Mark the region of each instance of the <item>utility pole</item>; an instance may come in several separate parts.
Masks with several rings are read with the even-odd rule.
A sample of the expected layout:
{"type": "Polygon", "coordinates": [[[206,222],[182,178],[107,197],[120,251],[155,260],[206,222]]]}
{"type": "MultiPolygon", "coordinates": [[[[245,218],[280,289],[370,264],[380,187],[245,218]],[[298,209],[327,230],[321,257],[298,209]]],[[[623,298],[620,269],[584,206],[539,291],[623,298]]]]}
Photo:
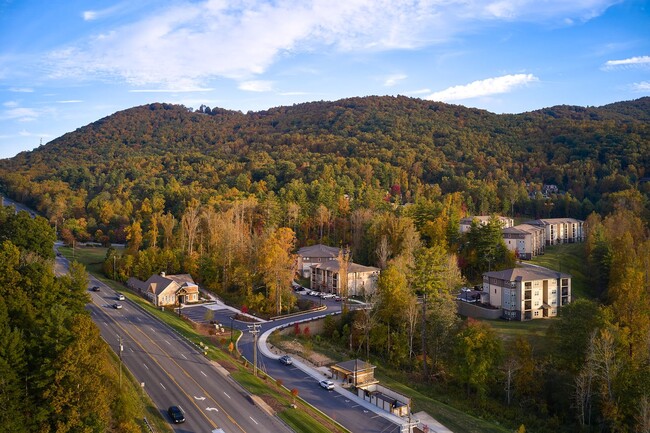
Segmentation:
{"type": "Polygon", "coordinates": [[[113,258],[113,278],[115,282],[116,280],[116,257],[114,253],[113,258]]]}
{"type": "Polygon", "coordinates": [[[121,336],[118,335],[119,345],[119,350],[118,354],[119,358],[119,386],[121,390],[122,378],[122,357],[123,347],[122,340],[121,336]]]}
{"type": "Polygon", "coordinates": [[[253,334],[254,338],[254,354],[253,358],[254,370],[254,376],[258,377],[257,376],[257,359],[258,343],[257,345],[258,340],[258,336],[260,329],[261,325],[257,323],[255,323],[251,325],[247,325],[248,328],[250,333],[253,334]]]}

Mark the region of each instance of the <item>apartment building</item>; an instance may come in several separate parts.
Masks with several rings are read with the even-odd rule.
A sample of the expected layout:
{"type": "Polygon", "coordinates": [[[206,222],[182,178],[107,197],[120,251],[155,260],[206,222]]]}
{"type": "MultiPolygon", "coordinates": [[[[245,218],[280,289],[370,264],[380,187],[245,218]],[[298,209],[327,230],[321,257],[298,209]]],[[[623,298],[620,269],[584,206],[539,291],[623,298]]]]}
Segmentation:
{"type": "MultiPolygon", "coordinates": [[[[346,294],[342,290],[340,264],[338,260],[331,260],[327,262],[311,265],[311,288],[317,291],[342,295],[346,294]]],[[[375,267],[365,266],[349,262],[347,265],[347,284],[348,288],[347,293],[348,296],[365,296],[375,292],[380,269],[375,267]]]]}
{"type": "Polygon", "coordinates": [[[503,319],[523,321],[553,317],[557,316],[560,307],[567,304],[571,301],[571,275],[540,267],[527,266],[520,268],[516,268],[500,271],[488,272],[483,274],[483,291],[487,293],[490,305],[501,309],[503,319]]]}
{"type": "Polygon", "coordinates": [[[483,215],[481,216],[471,216],[460,219],[460,227],[459,229],[461,233],[465,233],[469,231],[471,227],[473,222],[475,221],[482,225],[487,225],[491,218],[497,218],[501,224],[502,228],[506,228],[514,226],[514,221],[512,218],[501,216],[497,216],[483,215]]]}
{"type": "Polygon", "coordinates": [[[511,227],[505,228],[502,231],[504,241],[508,249],[514,252],[519,259],[529,260],[536,256],[544,253],[545,244],[545,228],[539,226],[528,224],[522,224],[511,227]]]}
{"type": "Polygon", "coordinates": [[[542,227],[545,229],[545,239],[546,245],[553,245],[567,243],[583,242],[585,239],[585,233],[583,229],[584,221],[571,218],[551,218],[547,219],[541,219],[529,221],[526,224],[542,227]]]}

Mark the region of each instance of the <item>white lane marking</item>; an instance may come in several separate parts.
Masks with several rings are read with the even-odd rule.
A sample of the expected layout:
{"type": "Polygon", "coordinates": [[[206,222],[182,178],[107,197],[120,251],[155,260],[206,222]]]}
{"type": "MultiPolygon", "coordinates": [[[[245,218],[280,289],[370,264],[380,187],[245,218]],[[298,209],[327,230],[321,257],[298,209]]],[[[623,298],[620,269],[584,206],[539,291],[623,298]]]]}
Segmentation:
{"type": "Polygon", "coordinates": [[[169,345],[171,345],[171,343],[167,340],[164,341],[169,345]]]}
{"type": "Polygon", "coordinates": [[[143,365],[148,371],[149,369],[147,365],[143,363],[143,365]]]}
{"type": "Polygon", "coordinates": [[[205,397],[198,397],[194,396],[195,399],[201,401],[205,400],[205,397]]]}
{"type": "Polygon", "coordinates": [[[218,409],[213,407],[207,407],[206,410],[209,411],[217,411],[218,413],[218,409]]]}
{"type": "Polygon", "coordinates": [[[132,352],[133,352],[135,351],[131,348],[128,349],[132,352]]]}
{"type": "Polygon", "coordinates": [[[200,371],[202,375],[203,374],[206,378],[207,377],[206,373],[205,373],[202,371],[200,371]]]}
{"type": "Polygon", "coordinates": [[[156,330],[153,328],[149,328],[155,333],[156,333],[156,330]]]}
{"type": "Polygon", "coordinates": [[[181,353],[181,356],[185,359],[187,360],[188,359],[185,355],[181,353]]]}
{"type": "Polygon", "coordinates": [[[249,417],[257,426],[258,422],[250,416],[249,417]]]}
{"type": "Polygon", "coordinates": [[[161,383],[160,382],[161,387],[165,390],[166,390],[166,387],[161,383]]]}
{"type": "Polygon", "coordinates": [[[224,391],[224,394],[230,399],[232,398],[224,391]]]}

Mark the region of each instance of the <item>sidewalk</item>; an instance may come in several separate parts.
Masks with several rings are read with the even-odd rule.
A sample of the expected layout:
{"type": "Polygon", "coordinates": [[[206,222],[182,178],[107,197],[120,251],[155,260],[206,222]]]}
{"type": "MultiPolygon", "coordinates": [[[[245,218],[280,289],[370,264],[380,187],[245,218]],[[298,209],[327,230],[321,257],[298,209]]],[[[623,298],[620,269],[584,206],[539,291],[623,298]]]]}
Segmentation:
{"type": "MultiPolygon", "coordinates": [[[[408,422],[408,421],[381,409],[374,405],[359,397],[350,391],[341,387],[339,382],[333,390],[339,394],[370,411],[400,426],[408,422]]],[[[291,325],[280,325],[264,332],[258,339],[258,346],[260,351],[268,358],[278,360],[281,356],[272,352],[267,345],[268,336],[279,327],[285,327],[291,325]]],[[[295,359],[293,364],[304,372],[318,381],[328,378],[325,374],[315,368],[295,359]]]]}

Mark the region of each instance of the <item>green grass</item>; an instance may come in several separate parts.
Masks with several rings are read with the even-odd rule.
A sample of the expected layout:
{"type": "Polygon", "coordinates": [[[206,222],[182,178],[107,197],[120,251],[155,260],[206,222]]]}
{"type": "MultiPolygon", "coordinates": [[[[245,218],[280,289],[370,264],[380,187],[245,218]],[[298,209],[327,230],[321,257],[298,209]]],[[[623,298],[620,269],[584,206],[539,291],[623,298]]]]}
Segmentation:
{"type": "Polygon", "coordinates": [[[327,427],[320,425],[314,425],[313,421],[310,415],[307,413],[298,409],[290,409],[279,414],[279,417],[297,433],[330,433],[331,430],[327,427]]]}
{"type": "Polygon", "coordinates": [[[490,320],[486,320],[496,331],[502,339],[507,352],[509,345],[514,345],[516,338],[521,337],[528,340],[535,354],[541,354],[546,353],[552,343],[546,338],[546,333],[551,324],[557,320],[557,318],[551,318],[547,319],[541,319],[522,322],[518,321],[490,320]]]}
{"type": "Polygon", "coordinates": [[[576,243],[572,244],[568,244],[549,246],[546,247],[544,255],[538,256],[532,259],[531,263],[562,272],[570,274],[572,277],[571,281],[572,289],[572,298],[593,298],[590,293],[587,275],[586,262],[587,261],[584,243],[576,243]]]}

